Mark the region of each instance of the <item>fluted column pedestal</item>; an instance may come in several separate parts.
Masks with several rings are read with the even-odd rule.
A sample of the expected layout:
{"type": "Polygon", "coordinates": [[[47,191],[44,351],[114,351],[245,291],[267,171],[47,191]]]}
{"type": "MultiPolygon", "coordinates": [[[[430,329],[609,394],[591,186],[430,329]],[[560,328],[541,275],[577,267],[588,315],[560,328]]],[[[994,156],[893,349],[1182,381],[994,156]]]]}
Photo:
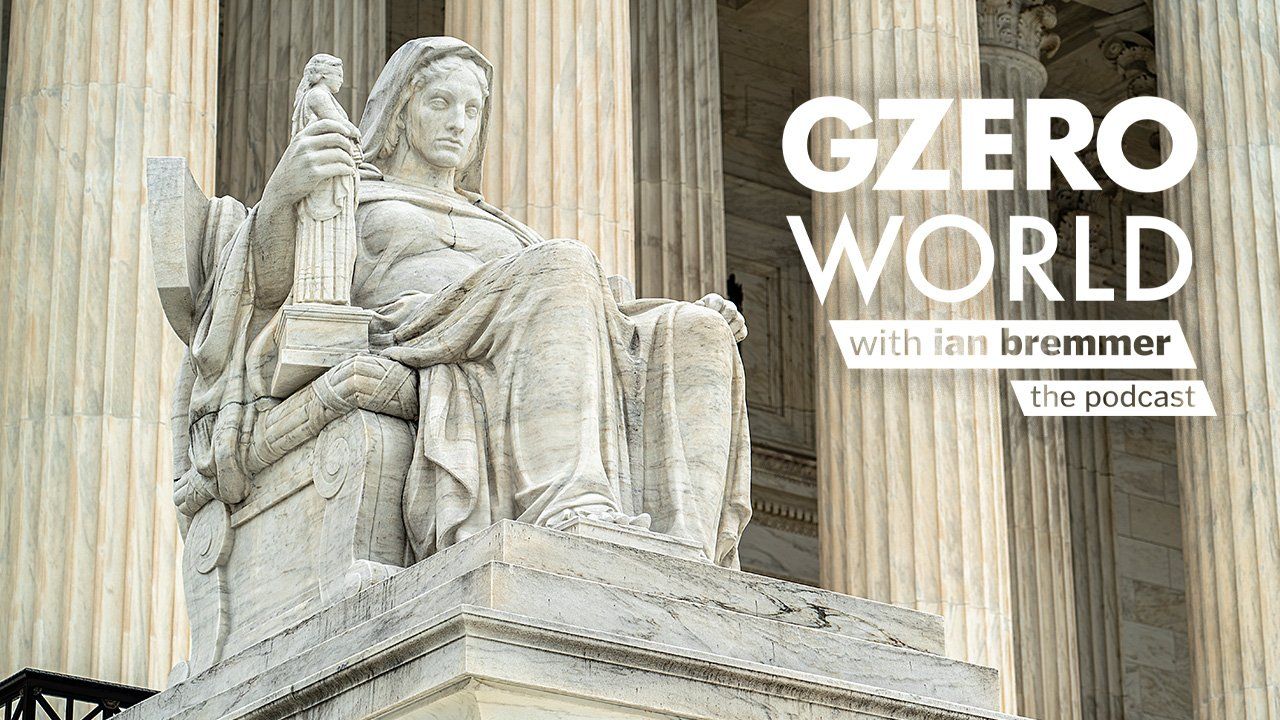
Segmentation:
{"type": "Polygon", "coordinates": [[[1179,375],[1204,379],[1218,417],[1180,419],[1177,427],[1194,705],[1198,718],[1245,720],[1280,718],[1280,486],[1280,313],[1280,216],[1277,212],[1280,183],[1277,178],[1280,137],[1274,128],[1280,105],[1270,88],[1280,87],[1280,3],[1275,0],[1169,0],[1155,4],[1160,95],[1184,107],[1200,132],[1200,154],[1188,178],[1164,194],[1166,215],[1188,232],[1196,259],[1190,281],[1172,300],[1173,313],[1182,326],[1199,369],[1179,375]]]}
{"type": "Polygon", "coordinates": [[[181,345],[163,319],[154,285],[144,211],[144,158],[149,155],[185,155],[205,188],[213,187],[218,2],[203,0],[180,5],[139,0],[13,0],[0,213],[0,403],[1,587],[0,676],[26,665],[153,687],[162,686],[174,659],[186,656],[187,624],[177,571],[179,541],[172,498],[169,421],[171,382],[181,357],[181,345]]]}
{"type": "MultiPolygon", "coordinates": [[[[1019,713],[1042,720],[1078,720],[1080,713],[1069,507],[1062,418],[1024,416],[1010,383],[1015,380],[1056,380],[1054,371],[1011,370],[1000,373],[1004,459],[1009,526],[1010,573],[1019,713]]],[[[1043,47],[1053,47],[1058,39],[1047,31],[1057,23],[1053,8],[1039,0],[986,0],[977,4],[983,97],[1013,100],[1015,120],[995,122],[994,131],[1012,134],[1013,154],[994,157],[992,168],[1013,170],[1015,190],[989,192],[990,230],[996,252],[995,277],[997,317],[1004,320],[1053,320],[1053,305],[1028,281],[1022,302],[1010,302],[1007,289],[1012,281],[1023,282],[1023,278],[1008,278],[1010,216],[1018,215],[1048,218],[1047,192],[1026,190],[1025,101],[1039,97],[1047,81],[1047,72],[1039,59],[1043,47]]],[[[1034,234],[1023,243],[1037,250],[1045,240],[1034,234]]]]}
{"type": "Polygon", "coordinates": [[[719,68],[716,0],[634,0],[633,87],[635,134],[637,255],[636,260],[637,289],[643,297],[664,297],[693,301],[710,292],[725,293],[726,275],[719,68]]]}
{"type": "Polygon", "coordinates": [[[365,0],[226,0],[219,64],[219,88],[217,178],[218,193],[233,196],[251,205],[259,200],[265,184],[290,139],[290,123],[295,93],[307,61],[317,53],[329,53],[344,61],[344,84],[336,96],[357,125],[368,94],[386,60],[386,2],[365,0]]]}
{"type": "MultiPolygon", "coordinates": [[[[951,213],[966,215],[986,227],[989,212],[985,192],[874,192],[869,181],[843,194],[814,193],[812,234],[818,257],[825,258],[842,216],[846,214],[861,244],[876,243],[890,215],[904,215],[903,238],[890,258],[870,304],[864,305],[851,274],[843,264],[824,306],[816,312],[818,465],[822,584],[831,589],[941,614],[946,618],[948,654],[1000,670],[1005,708],[1015,708],[1015,672],[1010,609],[1007,532],[999,390],[995,371],[850,371],[843,363],[827,321],[833,319],[992,319],[996,315],[990,286],[970,301],[953,305],[934,302],[918,292],[908,278],[902,248],[907,234],[930,216],[951,213]]],[[[967,0],[888,0],[876,3],[810,0],[811,94],[849,97],[874,113],[877,98],[980,97],[978,38],[973,4],[967,0]]],[[[938,286],[957,287],[970,281],[979,265],[978,247],[967,235],[938,233],[926,243],[923,259],[926,275],[938,286]]],[[[960,167],[959,113],[951,112],[926,151],[922,167],[960,167]]],[[[898,143],[905,123],[877,122],[881,167],[898,143]]],[[[810,145],[820,156],[836,132],[847,138],[847,130],[834,123],[817,125],[810,145]]]]}
{"type": "Polygon", "coordinates": [[[628,2],[557,2],[514,0],[447,0],[445,22],[447,34],[469,42],[494,63],[495,75],[483,183],[485,198],[545,236],[576,238],[595,250],[606,272],[634,278],[634,237],[630,27],[628,2]]]}

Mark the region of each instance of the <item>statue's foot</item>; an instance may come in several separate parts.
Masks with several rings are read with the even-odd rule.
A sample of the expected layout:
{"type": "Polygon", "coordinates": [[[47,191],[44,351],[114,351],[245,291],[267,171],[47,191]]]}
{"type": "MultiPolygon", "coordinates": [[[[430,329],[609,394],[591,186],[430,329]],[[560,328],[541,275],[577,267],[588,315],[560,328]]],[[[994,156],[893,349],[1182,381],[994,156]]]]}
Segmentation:
{"type": "Polygon", "coordinates": [[[606,506],[596,505],[567,509],[555,515],[546,523],[546,527],[559,528],[577,519],[581,519],[638,528],[648,530],[651,524],[651,516],[645,512],[638,515],[629,515],[606,506]]]}

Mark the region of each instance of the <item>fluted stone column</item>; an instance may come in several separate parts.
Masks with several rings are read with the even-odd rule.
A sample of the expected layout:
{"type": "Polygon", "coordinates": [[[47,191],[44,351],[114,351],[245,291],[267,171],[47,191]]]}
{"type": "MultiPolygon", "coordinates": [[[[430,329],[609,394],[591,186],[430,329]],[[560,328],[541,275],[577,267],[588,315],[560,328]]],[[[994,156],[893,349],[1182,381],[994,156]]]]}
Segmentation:
{"type": "Polygon", "coordinates": [[[637,247],[636,262],[637,288],[641,296],[696,300],[711,292],[725,293],[726,274],[718,44],[715,0],[633,0],[633,86],[634,90],[637,247]]]}
{"type": "Polygon", "coordinates": [[[565,2],[538,0],[446,0],[446,33],[471,43],[496,65],[490,132],[482,186],[486,199],[546,236],[576,238],[596,250],[606,272],[634,278],[634,188],[632,142],[630,22],[628,2],[565,2]]]}
{"type": "Polygon", "coordinates": [[[2,146],[4,118],[5,90],[7,82],[8,66],[8,54],[7,31],[8,27],[7,16],[7,0],[0,0],[0,152],[2,152],[2,146]]]}
{"type": "Polygon", "coordinates": [[[182,347],[163,319],[153,281],[144,210],[144,158],[149,155],[185,155],[206,189],[213,181],[218,1],[175,4],[134,0],[14,0],[0,211],[0,412],[1,574],[0,676],[27,665],[141,685],[162,686],[174,659],[186,656],[187,624],[177,571],[179,545],[170,474],[169,398],[182,347]]]}
{"type": "MultiPolygon", "coordinates": [[[[812,237],[819,257],[825,258],[841,218],[845,213],[863,246],[876,242],[890,214],[905,215],[903,235],[868,306],[863,304],[851,274],[843,264],[824,306],[816,311],[818,461],[822,584],[832,589],[945,615],[949,654],[1000,669],[1005,708],[1015,708],[1015,674],[1010,607],[1007,532],[999,390],[995,371],[851,371],[844,365],[827,323],[828,319],[993,319],[994,303],[990,286],[970,301],[953,305],[930,301],[908,280],[902,248],[907,234],[930,216],[955,212],[987,225],[987,197],[983,192],[875,192],[868,181],[847,193],[814,193],[812,237]]],[[[811,94],[850,97],[874,113],[877,98],[980,97],[979,54],[974,5],[968,0],[890,0],[874,3],[810,0],[811,94]]],[[[926,274],[937,285],[956,287],[969,283],[979,265],[978,246],[966,235],[937,233],[927,244],[922,258],[926,274]]],[[[951,112],[926,152],[922,167],[944,168],[960,166],[959,114],[951,112]]],[[[905,123],[879,122],[875,128],[882,164],[897,145],[905,123]]],[[[849,134],[834,123],[817,126],[811,145],[819,162],[834,133],[849,134]]]]}
{"type": "MultiPolygon", "coordinates": [[[[1106,417],[1064,417],[1063,421],[1067,452],[1067,473],[1072,521],[1073,576],[1076,617],[1080,714],[1090,720],[1121,720],[1123,716],[1123,672],[1119,638],[1120,612],[1116,572],[1116,557],[1112,491],[1114,477],[1111,468],[1106,417]]],[[[1082,371],[1068,374],[1071,379],[1101,380],[1103,373],[1082,371]]],[[[1071,319],[1092,319],[1081,314],[1071,319]]]]}
{"type": "Polygon", "coordinates": [[[1181,419],[1177,429],[1194,703],[1198,718],[1245,720],[1280,717],[1280,497],[1280,312],[1280,180],[1276,179],[1280,140],[1275,127],[1280,108],[1272,88],[1280,87],[1280,2],[1273,0],[1166,0],[1155,4],[1159,94],[1186,109],[1200,133],[1200,154],[1188,178],[1165,194],[1165,214],[1188,232],[1196,261],[1189,282],[1172,300],[1173,315],[1182,325],[1199,370],[1179,374],[1204,379],[1218,417],[1181,419]]]}
{"type": "MultiPolygon", "coordinates": [[[[1113,480],[1106,417],[1065,417],[1063,421],[1067,449],[1067,475],[1072,517],[1073,580],[1076,614],[1080,714],[1090,720],[1119,720],[1123,718],[1123,671],[1119,636],[1120,620],[1112,494],[1113,480]]],[[[1079,379],[1100,380],[1102,373],[1082,373],[1070,374],[1079,379]]]]}
{"type": "MultiPolygon", "coordinates": [[[[1080,713],[1069,507],[1061,417],[1025,417],[1009,383],[1014,380],[1053,380],[1057,373],[1038,370],[1008,370],[1000,373],[1005,471],[1009,521],[1010,576],[1018,686],[1019,712],[1039,720],[1077,720],[1080,713]]],[[[1018,215],[1048,218],[1048,199],[1046,191],[1027,191],[1025,118],[1026,100],[1039,97],[1047,81],[1047,72],[1039,59],[1042,53],[1055,51],[1059,38],[1048,31],[1056,25],[1055,9],[1041,0],[983,0],[977,4],[983,97],[1014,100],[1015,120],[995,122],[995,131],[1010,133],[1014,139],[1012,156],[996,156],[991,167],[1014,170],[1014,190],[989,192],[990,229],[996,252],[995,279],[997,317],[1007,320],[1054,320],[1053,305],[1029,282],[1021,302],[1010,302],[1007,291],[1012,279],[1008,277],[1009,243],[1009,217],[1018,215]]],[[[1023,243],[1037,249],[1044,240],[1035,234],[1023,243]]]]}
{"type": "MultiPolygon", "coordinates": [[[[1123,720],[1123,671],[1120,644],[1120,599],[1117,577],[1116,533],[1114,523],[1113,496],[1114,479],[1107,417],[1062,417],[1066,461],[1065,468],[1070,507],[1072,566],[1077,643],[1080,715],[1089,720],[1123,720]]],[[[1095,322],[1106,320],[1105,303],[1075,301],[1072,296],[1076,276],[1070,257],[1054,265],[1055,281],[1068,301],[1057,305],[1058,319],[1095,322]]],[[[1081,210],[1090,215],[1091,228],[1106,227],[1108,221],[1093,210],[1059,205],[1055,210],[1066,210],[1059,228],[1062,241],[1073,238],[1075,210],[1081,210]]],[[[1106,371],[1098,369],[1062,370],[1063,380],[1106,380],[1106,371]]],[[[1077,202],[1109,203],[1095,192],[1065,191],[1065,195],[1073,205],[1077,202]]]]}
{"type": "Polygon", "coordinates": [[[260,199],[263,187],[287,145],[295,93],[307,61],[318,52],[340,57],[344,66],[344,84],[336,96],[357,125],[368,94],[386,60],[386,2],[368,0],[226,0],[220,49],[218,126],[217,191],[253,205],[260,199]]]}

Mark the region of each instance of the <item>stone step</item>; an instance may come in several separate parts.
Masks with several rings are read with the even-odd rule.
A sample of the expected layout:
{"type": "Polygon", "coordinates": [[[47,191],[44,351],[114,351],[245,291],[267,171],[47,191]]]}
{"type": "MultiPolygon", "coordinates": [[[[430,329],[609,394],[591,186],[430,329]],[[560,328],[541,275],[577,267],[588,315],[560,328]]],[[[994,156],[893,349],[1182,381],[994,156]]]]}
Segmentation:
{"type": "Polygon", "coordinates": [[[463,602],[543,623],[588,629],[591,633],[616,636],[627,644],[638,640],[755,664],[991,709],[998,707],[999,691],[997,671],[931,654],[725,609],[718,605],[675,600],[663,594],[643,592],[497,562],[482,566],[451,582],[472,587],[463,602]]]}
{"type": "Polygon", "coordinates": [[[708,605],[752,616],[836,633],[847,637],[941,655],[944,651],[944,630],[940,616],[681,558],[650,551],[593,538],[568,534],[512,521],[502,521],[462,543],[450,548],[405,571],[430,577],[432,582],[441,582],[492,561],[595,582],[700,605],[708,605]]]}

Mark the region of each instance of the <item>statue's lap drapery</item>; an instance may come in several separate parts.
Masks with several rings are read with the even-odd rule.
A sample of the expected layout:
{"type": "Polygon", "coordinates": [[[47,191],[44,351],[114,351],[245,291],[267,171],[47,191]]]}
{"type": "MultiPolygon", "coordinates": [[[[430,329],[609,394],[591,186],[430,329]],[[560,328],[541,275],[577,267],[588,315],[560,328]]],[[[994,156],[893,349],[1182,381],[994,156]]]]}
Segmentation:
{"type": "Polygon", "coordinates": [[[409,322],[394,331],[383,354],[420,371],[420,404],[417,455],[406,486],[405,519],[417,559],[476,533],[502,518],[513,518],[541,525],[553,524],[580,507],[605,506],[632,516],[649,513],[655,530],[694,540],[717,562],[736,565],[736,542],[748,515],[742,371],[727,326],[717,313],[684,302],[615,304],[595,256],[584,245],[571,241],[551,241],[487,263],[461,283],[432,297],[409,322]],[[718,426],[682,427],[681,408],[697,402],[700,413],[724,418],[718,426]]]}

